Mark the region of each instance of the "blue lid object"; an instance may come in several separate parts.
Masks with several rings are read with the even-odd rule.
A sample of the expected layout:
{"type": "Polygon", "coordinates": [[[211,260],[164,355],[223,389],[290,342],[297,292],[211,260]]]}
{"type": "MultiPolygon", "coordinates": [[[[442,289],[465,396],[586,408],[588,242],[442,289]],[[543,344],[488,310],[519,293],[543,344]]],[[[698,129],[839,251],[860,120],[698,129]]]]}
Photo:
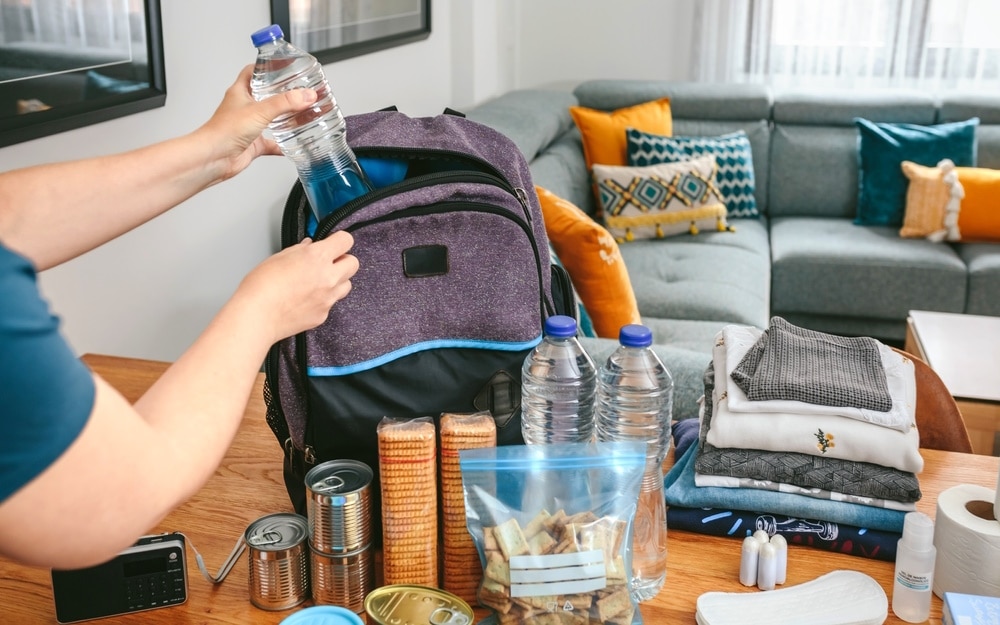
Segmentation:
{"type": "Polygon", "coordinates": [[[546,335],[558,338],[565,338],[574,337],[577,332],[577,325],[576,320],[571,317],[563,315],[556,315],[546,318],[544,326],[544,331],[546,335]]]}
{"type": "Polygon", "coordinates": [[[364,625],[362,619],[354,612],[342,607],[336,606],[324,605],[304,608],[292,614],[281,621],[280,625],[364,625]]]}
{"type": "Polygon", "coordinates": [[[251,34],[251,41],[255,47],[259,47],[264,44],[281,39],[284,37],[281,27],[277,24],[273,24],[251,34]]]}
{"type": "Polygon", "coordinates": [[[645,326],[637,324],[629,324],[624,326],[620,329],[619,338],[621,345],[628,347],[649,347],[652,343],[652,334],[650,329],[645,326]]]}

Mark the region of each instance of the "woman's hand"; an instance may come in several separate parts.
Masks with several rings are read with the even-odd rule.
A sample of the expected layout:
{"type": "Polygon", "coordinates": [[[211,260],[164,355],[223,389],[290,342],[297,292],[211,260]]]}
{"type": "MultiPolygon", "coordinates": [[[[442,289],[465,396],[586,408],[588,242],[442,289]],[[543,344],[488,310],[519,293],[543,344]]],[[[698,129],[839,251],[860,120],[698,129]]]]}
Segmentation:
{"type": "Polygon", "coordinates": [[[358,259],[348,253],[353,244],[353,237],[347,232],[339,231],[320,241],[304,240],[268,258],[246,276],[232,299],[241,306],[252,306],[257,314],[261,314],[261,332],[272,335],[271,343],[321,324],[327,319],[331,307],[351,291],[350,280],[358,270],[358,259]]]}
{"type": "Polygon", "coordinates": [[[247,65],[240,73],[237,79],[227,90],[222,101],[212,116],[195,134],[202,135],[216,150],[214,155],[221,166],[217,182],[231,178],[243,170],[259,155],[281,153],[275,141],[263,137],[262,133],[275,118],[290,113],[305,110],[316,101],[316,92],[311,89],[293,89],[268,98],[260,102],[255,101],[250,92],[250,81],[254,65],[247,65]]]}

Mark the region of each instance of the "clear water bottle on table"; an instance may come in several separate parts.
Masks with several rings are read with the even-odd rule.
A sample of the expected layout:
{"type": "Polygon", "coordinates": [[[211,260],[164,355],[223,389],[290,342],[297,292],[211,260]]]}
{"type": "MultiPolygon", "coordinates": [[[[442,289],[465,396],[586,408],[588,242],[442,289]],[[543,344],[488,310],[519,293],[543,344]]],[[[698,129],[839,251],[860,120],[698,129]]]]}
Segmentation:
{"type": "Polygon", "coordinates": [[[655,596],[664,585],[666,574],[667,546],[666,510],[664,497],[662,464],[671,444],[671,419],[673,395],[673,381],[670,373],[652,349],[652,333],[647,327],[635,323],[621,327],[619,338],[620,345],[598,371],[596,422],[597,440],[602,441],[638,441],[647,443],[647,460],[634,525],[632,595],[640,602],[655,596]]]}
{"type": "Polygon", "coordinates": [[[270,123],[270,131],[286,157],[293,161],[317,221],[349,201],[370,191],[372,187],[347,142],[346,123],[324,74],[322,66],[315,57],[287,42],[279,25],[271,25],[252,34],[251,39],[258,52],[251,82],[252,96],[259,101],[290,89],[311,88],[317,92],[317,99],[313,106],[301,112],[280,117],[270,123]]]}
{"type": "Polygon", "coordinates": [[[576,320],[569,316],[555,315],[546,319],[543,339],[526,358],[522,368],[522,434],[526,444],[592,442],[594,437],[594,415],[596,384],[596,366],[576,337],[577,327],[576,320]]]}

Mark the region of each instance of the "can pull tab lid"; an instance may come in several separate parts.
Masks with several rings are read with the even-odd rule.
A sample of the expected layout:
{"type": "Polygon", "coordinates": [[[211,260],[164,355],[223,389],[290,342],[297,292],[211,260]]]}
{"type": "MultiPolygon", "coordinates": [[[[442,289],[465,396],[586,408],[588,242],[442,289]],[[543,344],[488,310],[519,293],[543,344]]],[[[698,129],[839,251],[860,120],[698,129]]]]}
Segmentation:
{"type": "Polygon", "coordinates": [[[313,489],[319,493],[328,493],[332,494],[341,492],[346,487],[346,482],[341,476],[334,474],[324,478],[313,485],[313,489]]]}
{"type": "Polygon", "coordinates": [[[215,576],[211,575],[208,570],[201,555],[195,547],[192,541],[185,535],[185,541],[191,548],[195,555],[197,565],[203,576],[212,584],[220,584],[229,573],[246,547],[246,543],[243,536],[238,539],[232,551],[215,576]]]}
{"type": "Polygon", "coordinates": [[[467,615],[455,610],[445,607],[439,607],[432,612],[428,618],[430,625],[467,625],[471,622],[467,615]]]}

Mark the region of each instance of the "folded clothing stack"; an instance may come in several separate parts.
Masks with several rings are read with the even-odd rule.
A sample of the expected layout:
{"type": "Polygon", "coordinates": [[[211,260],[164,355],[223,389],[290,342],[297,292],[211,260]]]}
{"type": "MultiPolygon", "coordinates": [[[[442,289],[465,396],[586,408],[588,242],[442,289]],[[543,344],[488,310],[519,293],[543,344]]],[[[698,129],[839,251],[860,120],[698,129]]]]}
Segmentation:
{"type": "Polygon", "coordinates": [[[665,479],[669,526],[742,538],[757,529],[786,534],[787,541],[888,560],[893,559],[905,516],[921,495],[917,476],[923,466],[915,420],[916,389],[912,362],[875,339],[841,337],[803,329],[775,316],[766,331],[744,326],[727,326],[719,333],[705,377],[705,394],[699,421],[679,422],[675,427],[676,463],[665,479]],[[696,444],[683,444],[684,435],[697,427],[696,444]]]}

